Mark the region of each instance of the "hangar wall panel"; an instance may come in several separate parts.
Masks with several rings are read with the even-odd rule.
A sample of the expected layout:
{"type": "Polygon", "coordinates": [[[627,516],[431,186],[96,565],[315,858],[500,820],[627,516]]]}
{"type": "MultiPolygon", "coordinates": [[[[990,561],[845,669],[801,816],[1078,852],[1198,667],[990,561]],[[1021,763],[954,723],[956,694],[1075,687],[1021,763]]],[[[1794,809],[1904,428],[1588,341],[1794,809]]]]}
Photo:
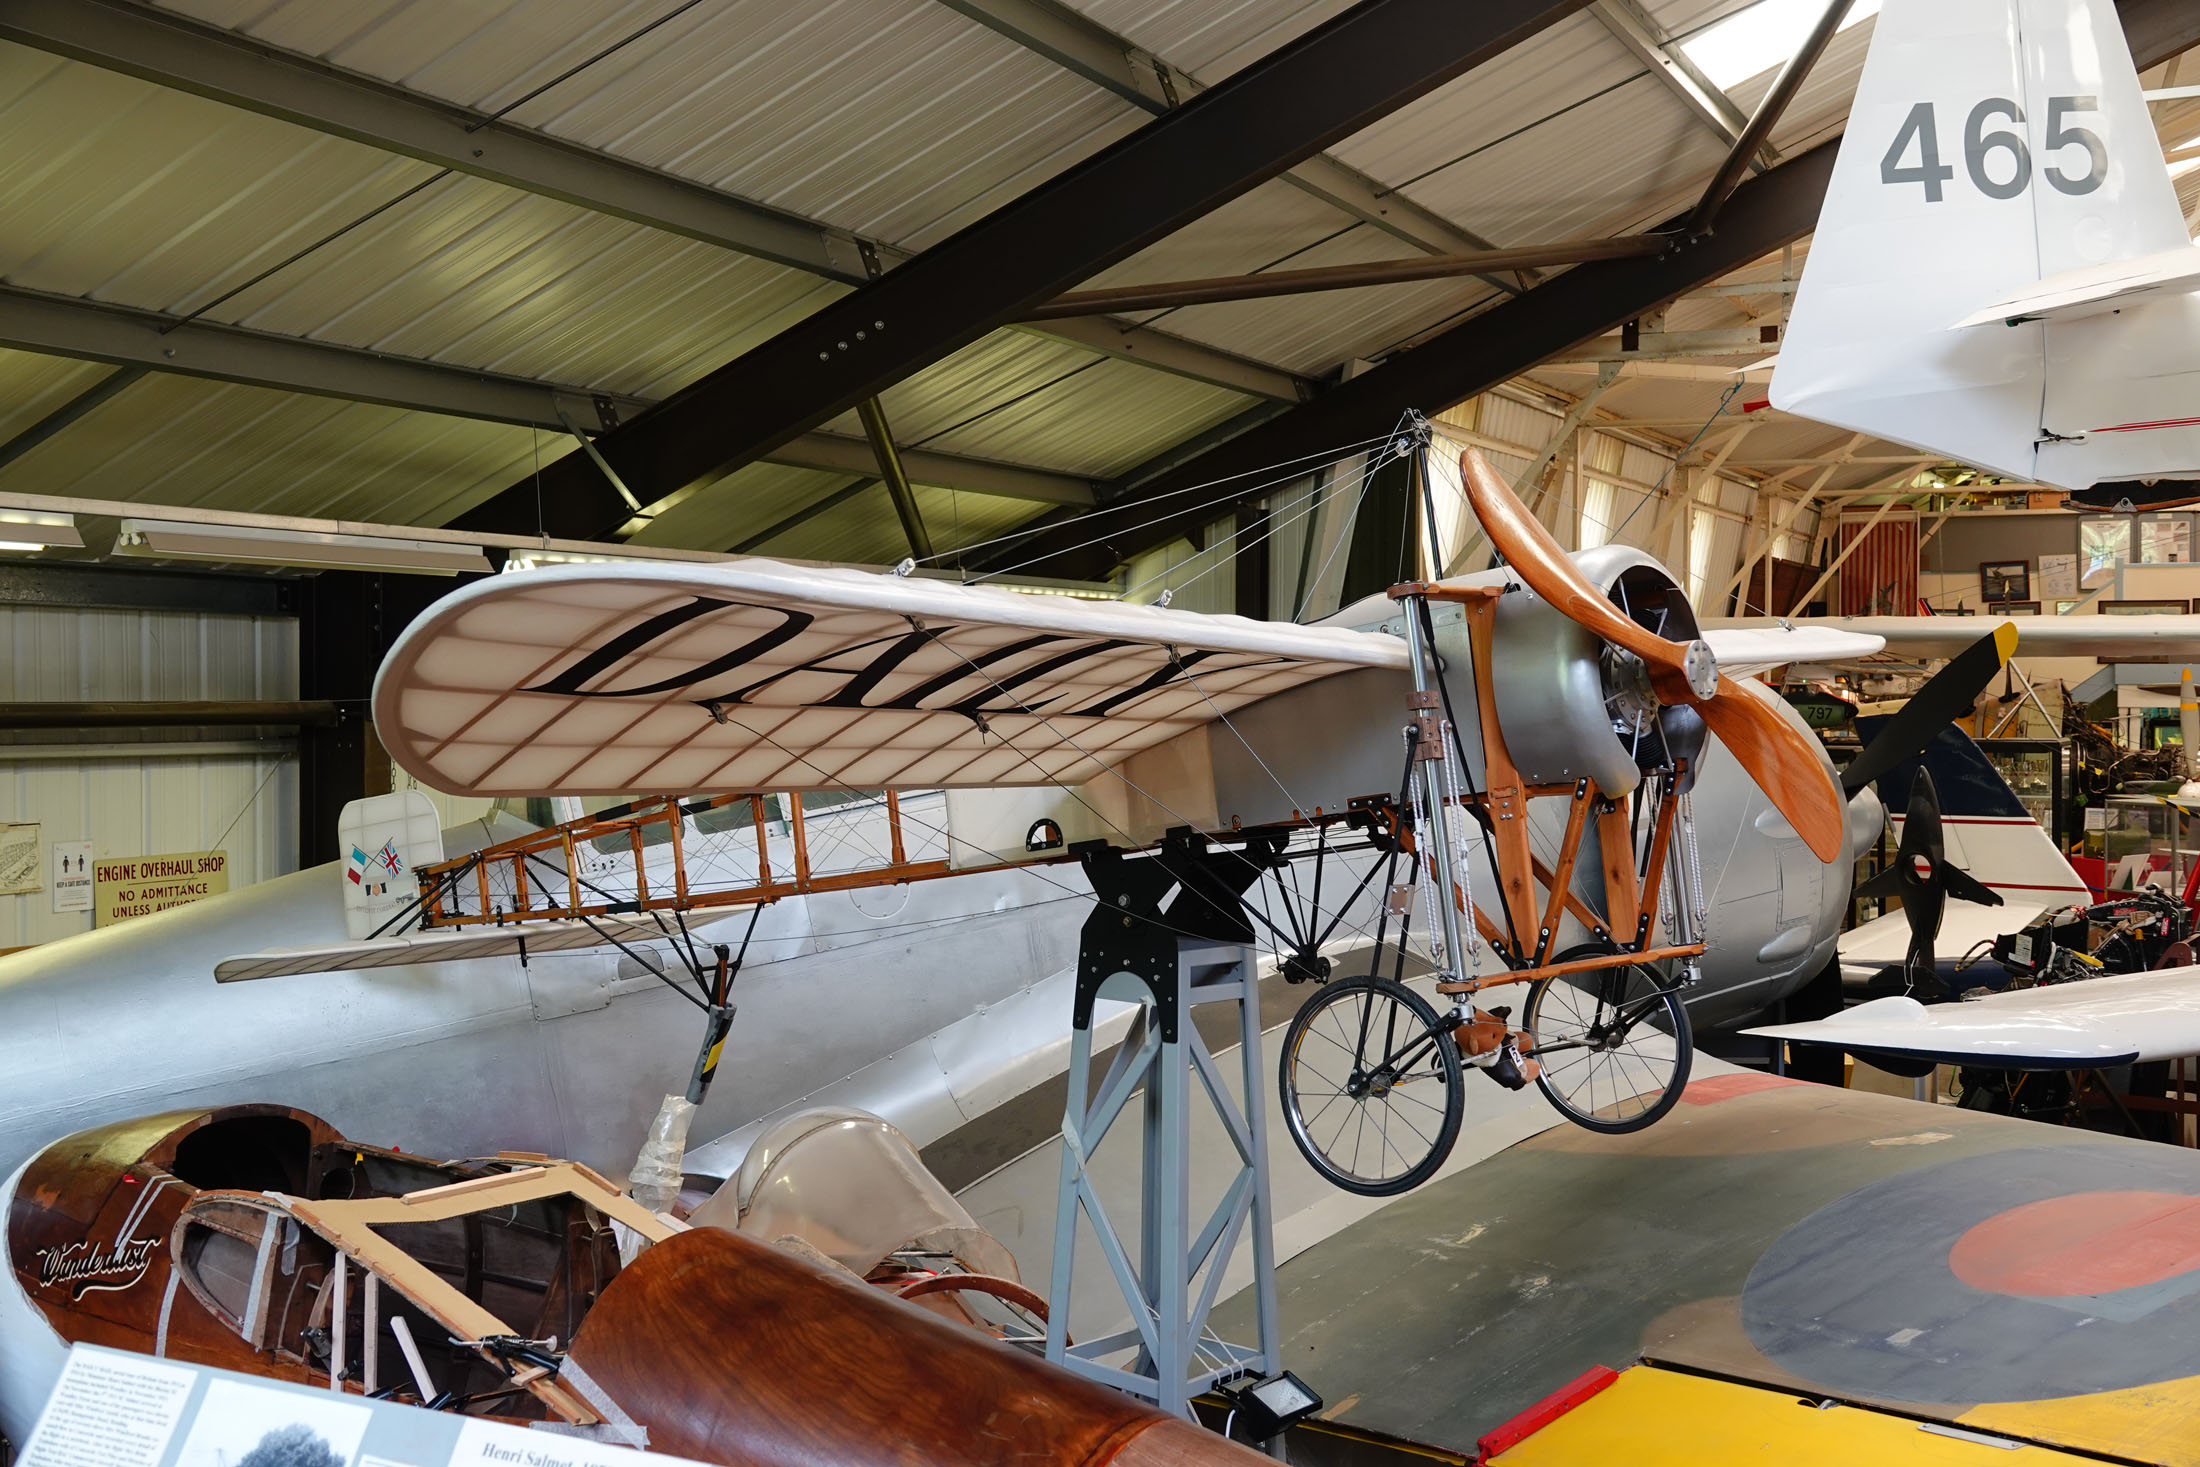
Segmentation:
{"type": "MultiPolygon", "coordinates": [[[[298,769],[290,738],[252,739],[253,729],[218,728],[0,733],[0,823],[38,822],[42,864],[49,870],[53,842],[90,840],[97,858],[215,849],[228,851],[231,887],[297,870],[298,769]]],[[[297,626],[293,620],[170,612],[64,609],[0,605],[0,702],[213,699],[284,700],[298,696],[297,626]]],[[[43,942],[91,929],[91,913],[54,913],[50,891],[0,896],[0,949],[43,942]]]]}

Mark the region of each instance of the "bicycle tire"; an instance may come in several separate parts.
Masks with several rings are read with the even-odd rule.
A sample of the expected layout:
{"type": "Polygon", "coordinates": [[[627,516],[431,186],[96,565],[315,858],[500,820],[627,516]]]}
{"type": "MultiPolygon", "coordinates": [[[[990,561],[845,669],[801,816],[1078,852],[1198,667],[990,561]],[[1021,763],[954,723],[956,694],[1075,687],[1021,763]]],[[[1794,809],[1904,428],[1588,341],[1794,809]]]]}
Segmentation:
{"type": "Polygon", "coordinates": [[[1315,1170],[1339,1188],[1364,1196],[1393,1196],[1422,1184],[1444,1164],[1456,1141],[1464,1110],[1464,1079],[1456,1046],[1432,1005],[1404,985],[1389,979],[1363,976],[1331,981],[1310,997],[1288,1025],[1279,1057],[1279,1084],[1285,1121],[1295,1146],[1315,1170]],[[1383,1053],[1370,1064],[1370,1041],[1380,1034],[1383,1053]],[[1428,1098],[1431,1081],[1441,1085],[1442,1104],[1428,1098]],[[1381,1073],[1391,1061],[1406,1066],[1404,1075],[1381,1073]],[[1362,1165],[1371,1137],[1375,1145],[1373,1163],[1362,1165]]]}
{"type": "MultiPolygon", "coordinates": [[[[1521,1018],[1540,1068],[1536,1085],[1566,1119],[1596,1133],[1621,1134],[1642,1130],[1669,1113],[1685,1088],[1692,1065],[1693,1034],[1678,987],[1644,964],[1631,965],[1541,980],[1533,984],[1521,1018]],[[1614,1040],[1604,1016],[1616,1009],[1627,1020],[1614,1040]],[[1598,1104],[1599,1089],[1611,1098],[1598,1104]],[[1583,1001],[1593,1005],[1584,1016],[1583,1001]]],[[[1592,943],[1558,954],[1557,963],[1613,950],[1592,943]]]]}

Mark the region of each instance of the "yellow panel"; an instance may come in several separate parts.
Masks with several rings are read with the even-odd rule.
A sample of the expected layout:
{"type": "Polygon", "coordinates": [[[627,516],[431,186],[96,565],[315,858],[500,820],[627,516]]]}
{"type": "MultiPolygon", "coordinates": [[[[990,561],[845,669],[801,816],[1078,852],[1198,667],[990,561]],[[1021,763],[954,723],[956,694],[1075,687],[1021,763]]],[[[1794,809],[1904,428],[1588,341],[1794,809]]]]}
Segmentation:
{"type": "Polygon", "coordinates": [[[1632,1467],[1707,1467],[1728,1463],[1778,1464],[1782,1467],[1855,1467],[1859,1463],[1900,1463],[1907,1467],[2036,1467],[2078,1461],[2064,1452],[2028,1445],[2012,1448],[1948,1436],[1909,1419],[1851,1405],[1820,1409],[1792,1394],[1639,1366],[1626,1371],[1607,1389],[1492,1461],[1522,1467],[1584,1467],[1588,1464],[1625,1463],[1632,1467]]]}
{"type": "Polygon", "coordinates": [[[2180,1379],[2122,1390],[2028,1402],[1990,1403],[1973,1408],[1958,1419],[1982,1429],[2064,1442],[2098,1452],[2179,1467],[2200,1467],[2200,1380],[2180,1379]]]}

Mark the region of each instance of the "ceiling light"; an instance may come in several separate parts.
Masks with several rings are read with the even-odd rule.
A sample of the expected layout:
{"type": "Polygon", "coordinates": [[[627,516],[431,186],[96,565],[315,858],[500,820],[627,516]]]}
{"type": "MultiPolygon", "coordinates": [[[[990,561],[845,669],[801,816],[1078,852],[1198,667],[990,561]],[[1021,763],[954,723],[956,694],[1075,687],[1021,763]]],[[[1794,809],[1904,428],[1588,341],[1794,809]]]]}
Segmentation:
{"type": "Polygon", "coordinates": [[[208,523],[124,518],[114,551],[119,556],[220,563],[260,564],[302,569],[374,570],[405,574],[452,575],[487,572],[491,569],[479,546],[471,544],[208,523]]]}
{"type": "Polygon", "coordinates": [[[552,550],[515,548],[509,551],[502,568],[504,573],[516,573],[559,565],[584,564],[666,564],[664,559],[552,550]]]}
{"type": "Polygon", "coordinates": [[[71,515],[0,507],[0,552],[33,553],[51,548],[83,548],[83,542],[71,515]]]}
{"type": "MultiPolygon", "coordinates": [[[[1726,89],[1777,67],[1794,55],[1824,12],[1826,0],[1763,0],[1709,27],[1681,43],[1680,48],[1717,88],[1726,89]]],[[[1844,31],[1877,14],[1882,0],[1856,0],[1840,27],[1844,31]]]]}

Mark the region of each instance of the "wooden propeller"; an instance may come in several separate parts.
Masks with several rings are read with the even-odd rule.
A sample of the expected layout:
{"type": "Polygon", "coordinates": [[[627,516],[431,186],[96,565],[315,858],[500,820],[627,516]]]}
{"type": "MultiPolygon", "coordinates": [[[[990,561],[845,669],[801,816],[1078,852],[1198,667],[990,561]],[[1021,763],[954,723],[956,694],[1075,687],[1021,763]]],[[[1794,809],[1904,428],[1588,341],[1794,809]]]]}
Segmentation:
{"type": "Polygon", "coordinates": [[[1692,705],[1818,858],[1831,864],[1842,855],[1847,834],[1843,799],[1812,736],[1780,712],[1770,692],[1749,680],[1720,679],[1710,647],[1699,638],[1682,643],[1661,636],[1624,615],[1586,576],[1476,449],[1461,454],[1462,481],[1470,503],[1495,549],[1536,594],[1597,637],[1640,658],[1648,669],[1653,690],[1664,703],[1692,705]]]}

